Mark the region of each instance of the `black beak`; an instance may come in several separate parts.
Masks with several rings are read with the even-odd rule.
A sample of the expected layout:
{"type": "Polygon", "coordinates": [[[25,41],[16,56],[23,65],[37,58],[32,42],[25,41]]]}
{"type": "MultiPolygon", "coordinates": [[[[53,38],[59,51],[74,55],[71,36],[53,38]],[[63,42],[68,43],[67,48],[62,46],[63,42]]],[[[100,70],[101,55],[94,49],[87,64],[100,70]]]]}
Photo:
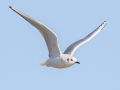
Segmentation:
{"type": "Polygon", "coordinates": [[[80,64],[81,63],[77,61],[77,62],[74,63],[80,64]]]}

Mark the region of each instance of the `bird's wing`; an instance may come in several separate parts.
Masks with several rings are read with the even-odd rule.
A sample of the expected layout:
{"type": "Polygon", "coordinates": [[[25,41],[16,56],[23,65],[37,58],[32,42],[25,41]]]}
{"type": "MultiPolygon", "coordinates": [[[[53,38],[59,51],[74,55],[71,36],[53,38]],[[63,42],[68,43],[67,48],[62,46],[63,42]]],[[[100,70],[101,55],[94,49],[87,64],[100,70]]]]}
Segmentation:
{"type": "Polygon", "coordinates": [[[27,15],[20,11],[14,8],[13,9],[10,5],[10,8],[22,17],[35,27],[37,28],[44,38],[48,48],[49,52],[49,57],[53,57],[60,56],[61,52],[59,48],[59,47],[56,34],[49,29],[45,26],[36,20],[27,15]]]}
{"type": "Polygon", "coordinates": [[[106,21],[104,21],[99,27],[89,34],[84,38],[77,41],[72,44],[65,50],[64,54],[66,54],[73,55],[74,51],[80,46],[88,41],[92,38],[102,30],[106,24],[106,21]]]}

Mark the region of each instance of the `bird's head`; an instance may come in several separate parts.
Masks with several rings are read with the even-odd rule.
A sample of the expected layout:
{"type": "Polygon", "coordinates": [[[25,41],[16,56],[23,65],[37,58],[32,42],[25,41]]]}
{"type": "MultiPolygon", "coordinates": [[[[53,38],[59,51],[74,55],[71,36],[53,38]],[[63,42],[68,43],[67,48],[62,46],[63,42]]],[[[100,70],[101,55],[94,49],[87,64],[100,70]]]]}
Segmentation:
{"type": "Polygon", "coordinates": [[[66,56],[64,53],[64,58],[63,58],[65,62],[71,65],[75,64],[77,64],[75,63],[80,64],[80,62],[78,62],[76,58],[66,54],[66,56]]]}

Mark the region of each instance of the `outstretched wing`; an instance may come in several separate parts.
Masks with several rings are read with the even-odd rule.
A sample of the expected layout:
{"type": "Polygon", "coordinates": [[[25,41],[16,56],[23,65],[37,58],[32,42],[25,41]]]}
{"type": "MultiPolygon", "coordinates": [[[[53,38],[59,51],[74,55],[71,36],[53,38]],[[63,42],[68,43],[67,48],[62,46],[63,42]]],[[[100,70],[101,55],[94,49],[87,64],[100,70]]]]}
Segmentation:
{"type": "Polygon", "coordinates": [[[44,38],[48,48],[49,53],[49,57],[53,57],[60,56],[61,52],[59,48],[56,34],[49,29],[45,26],[36,20],[27,15],[20,11],[14,8],[13,8],[10,6],[11,9],[17,13],[31,24],[35,27],[37,28],[44,38]]]}
{"type": "Polygon", "coordinates": [[[99,27],[89,34],[84,38],[75,42],[68,47],[65,51],[64,54],[66,54],[73,55],[74,51],[80,46],[88,41],[92,38],[102,30],[106,24],[106,21],[104,21],[99,27]]]}

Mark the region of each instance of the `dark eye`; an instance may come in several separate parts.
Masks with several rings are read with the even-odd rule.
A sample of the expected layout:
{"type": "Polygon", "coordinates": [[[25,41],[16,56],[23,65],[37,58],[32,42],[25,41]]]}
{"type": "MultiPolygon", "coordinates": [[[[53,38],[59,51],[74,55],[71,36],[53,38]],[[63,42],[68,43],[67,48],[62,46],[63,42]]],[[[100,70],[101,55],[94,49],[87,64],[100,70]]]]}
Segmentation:
{"type": "Polygon", "coordinates": [[[73,59],[70,60],[73,61],[73,59]]]}
{"type": "Polygon", "coordinates": [[[69,58],[67,58],[67,61],[69,61],[69,58]]]}

